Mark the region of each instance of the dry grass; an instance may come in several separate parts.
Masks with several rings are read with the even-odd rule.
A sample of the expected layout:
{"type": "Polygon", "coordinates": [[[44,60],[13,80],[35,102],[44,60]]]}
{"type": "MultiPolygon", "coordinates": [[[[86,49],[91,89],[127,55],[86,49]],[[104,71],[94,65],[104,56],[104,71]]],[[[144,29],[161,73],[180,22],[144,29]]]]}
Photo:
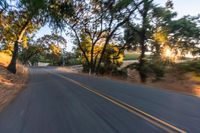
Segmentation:
{"type": "Polygon", "coordinates": [[[10,57],[8,54],[1,52],[0,53],[0,66],[6,67],[9,63],[11,59],[11,55],[10,57]]]}
{"type": "Polygon", "coordinates": [[[19,63],[17,65],[17,73],[15,74],[13,74],[7,71],[5,68],[7,66],[11,59],[12,58],[8,55],[0,52],[0,110],[15,97],[18,92],[24,87],[27,81],[28,77],[28,68],[25,67],[19,63]]]}
{"type": "MultiPolygon", "coordinates": [[[[183,93],[200,97],[200,76],[193,73],[192,72],[188,73],[180,73],[177,71],[171,71],[166,73],[164,78],[158,81],[154,82],[154,80],[152,79],[148,79],[147,83],[145,83],[145,85],[150,86],[157,88],[160,88],[175,91],[183,93]]],[[[140,83],[139,76],[138,72],[134,70],[129,70],[129,76],[128,80],[129,82],[140,83]]]]}

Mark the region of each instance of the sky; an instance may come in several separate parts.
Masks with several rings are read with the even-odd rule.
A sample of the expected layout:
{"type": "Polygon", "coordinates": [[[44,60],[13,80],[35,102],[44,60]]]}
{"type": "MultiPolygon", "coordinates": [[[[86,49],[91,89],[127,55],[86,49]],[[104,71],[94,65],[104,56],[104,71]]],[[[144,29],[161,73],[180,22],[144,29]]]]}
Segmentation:
{"type": "MultiPolygon", "coordinates": [[[[180,18],[184,16],[185,15],[196,15],[200,14],[200,0],[173,0],[174,6],[174,12],[175,10],[178,14],[177,18],[180,18]]],[[[49,27],[47,26],[49,25],[46,25],[40,29],[36,34],[36,36],[37,38],[47,34],[51,34],[51,31],[49,27]]],[[[72,39],[71,39],[68,37],[63,33],[61,35],[66,39],[68,43],[67,44],[67,51],[72,51],[73,43],[72,44],[72,39]]],[[[165,4],[167,0],[154,0],[155,3],[161,5],[161,6],[165,6],[165,4]]]]}
{"type": "MultiPolygon", "coordinates": [[[[172,0],[174,4],[174,12],[175,10],[178,14],[177,18],[178,16],[179,18],[185,15],[195,15],[200,14],[200,0],[172,0]]],[[[157,3],[160,4],[162,6],[164,6],[166,1],[168,0],[154,0],[156,4],[157,3]]]]}

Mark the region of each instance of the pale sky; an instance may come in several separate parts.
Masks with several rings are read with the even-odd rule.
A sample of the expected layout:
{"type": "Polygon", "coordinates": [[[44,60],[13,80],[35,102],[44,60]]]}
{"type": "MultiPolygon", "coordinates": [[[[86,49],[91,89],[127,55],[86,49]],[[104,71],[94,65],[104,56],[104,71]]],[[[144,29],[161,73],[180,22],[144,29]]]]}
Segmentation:
{"type": "MultiPolygon", "coordinates": [[[[185,15],[196,15],[200,14],[200,0],[173,0],[174,6],[174,12],[175,10],[178,14],[177,18],[178,17],[179,18],[185,15]]],[[[40,29],[37,33],[37,37],[40,37],[46,34],[51,34],[51,30],[49,28],[47,24],[46,26],[40,29]]],[[[67,51],[71,51],[71,50],[73,46],[73,45],[69,37],[67,37],[63,34],[62,34],[66,39],[68,43],[67,46],[67,51]]],[[[163,6],[164,6],[167,0],[154,0],[155,3],[160,5],[163,6]]]]}
{"type": "MultiPolygon", "coordinates": [[[[185,15],[195,15],[200,14],[200,0],[172,0],[174,4],[174,12],[175,10],[178,14],[178,17],[181,17],[185,15]]],[[[157,3],[160,4],[162,6],[164,6],[166,1],[168,0],[154,0],[156,4],[157,3]]]]}

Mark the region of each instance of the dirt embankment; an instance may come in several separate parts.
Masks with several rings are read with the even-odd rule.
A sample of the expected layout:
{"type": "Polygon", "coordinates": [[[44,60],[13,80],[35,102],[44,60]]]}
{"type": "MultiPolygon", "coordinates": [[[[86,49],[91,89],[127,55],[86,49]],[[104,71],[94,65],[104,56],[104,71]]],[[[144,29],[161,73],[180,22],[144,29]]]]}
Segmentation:
{"type": "Polygon", "coordinates": [[[170,71],[166,72],[165,76],[159,80],[155,81],[153,78],[149,78],[145,84],[141,83],[140,82],[140,80],[138,72],[134,70],[129,70],[129,75],[128,79],[125,79],[129,82],[135,83],[142,84],[142,85],[154,87],[159,89],[165,89],[182,93],[192,95],[199,97],[200,97],[200,76],[195,74],[196,73],[190,72],[184,73],[180,73],[177,71],[170,71]]]}
{"type": "Polygon", "coordinates": [[[9,103],[16,95],[21,90],[24,88],[27,82],[28,78],[28,69],[29,68],[25,67],[19,63],[17,65],[17,73],[15,74],[13,74],[7,71],[6,68],[6,67],[10,61],[11,57],[3,53],[0,53],[0,111],[1,111],[3,107],[9,103]]]}

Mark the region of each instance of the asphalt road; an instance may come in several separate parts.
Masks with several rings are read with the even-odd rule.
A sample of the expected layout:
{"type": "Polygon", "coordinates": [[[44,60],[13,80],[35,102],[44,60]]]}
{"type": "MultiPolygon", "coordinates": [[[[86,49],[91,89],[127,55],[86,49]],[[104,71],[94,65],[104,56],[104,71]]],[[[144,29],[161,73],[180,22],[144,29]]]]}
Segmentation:
{"type": "Polygon", "coordinates": [[[173,92],[156,89],[122,82],[118,81],[101,78],[58,71],[56,68],[30,68],[30,80],[27,86],[0,114],[0,133],[138,133],[181,132],[185,132],[200,133],[200,99],[196,97],[180,94],[173,92]]]}

